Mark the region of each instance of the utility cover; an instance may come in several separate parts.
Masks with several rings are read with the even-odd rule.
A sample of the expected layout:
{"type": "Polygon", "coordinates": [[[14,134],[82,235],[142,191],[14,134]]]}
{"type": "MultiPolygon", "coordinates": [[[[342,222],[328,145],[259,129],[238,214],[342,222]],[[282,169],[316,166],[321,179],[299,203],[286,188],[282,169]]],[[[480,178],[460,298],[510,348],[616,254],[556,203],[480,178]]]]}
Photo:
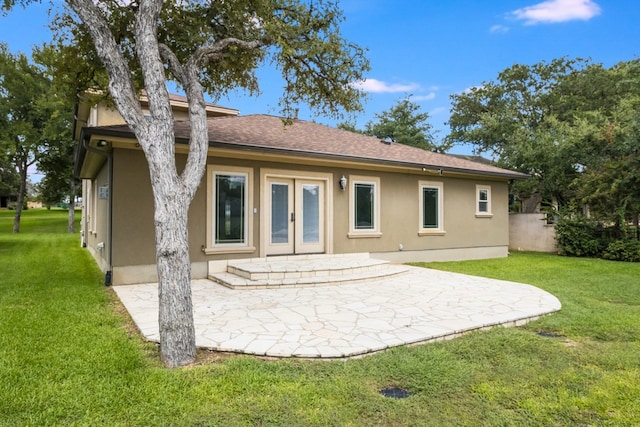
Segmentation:
{"type": "Polygon", "coordinates": [[[380,389],[379,393],[386,397],[399,399],[406,398],[410,396],[410,392],[405,389],[397,387],[392,387],[388,388],[380,389]]]}

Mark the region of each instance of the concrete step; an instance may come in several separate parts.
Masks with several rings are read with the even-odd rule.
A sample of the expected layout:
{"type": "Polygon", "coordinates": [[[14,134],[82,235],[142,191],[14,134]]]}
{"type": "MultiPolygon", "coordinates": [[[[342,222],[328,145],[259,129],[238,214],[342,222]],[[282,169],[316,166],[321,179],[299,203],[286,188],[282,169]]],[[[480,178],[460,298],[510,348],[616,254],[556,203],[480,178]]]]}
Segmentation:
{"type": "Polygon", "coordinates": [[[244,289],[277,288],[285,286],[299,287],[308,286],[333,285],[371,280],[382,279],[404,273],[409,269],[399,265],[390,265],[387,261],[370,258],[367,254],[352,254],[350,255],[316,255],[273,257],[266,259],[234,260],[228,262],[227,271],[210,273],[209,279],[232,289],[244,289]]]}
{"type": "Polygon", "coordinates": [[[231,273],[250,280],[271,280],[307,278],[315,277],[338,276],[374,272],[387,267],[388,261],[369,258],[325,256],[312,258],[302,257],[270,258],[266,261],[248,262],[237,261],[228,263],[227,272],[231,273]]]}

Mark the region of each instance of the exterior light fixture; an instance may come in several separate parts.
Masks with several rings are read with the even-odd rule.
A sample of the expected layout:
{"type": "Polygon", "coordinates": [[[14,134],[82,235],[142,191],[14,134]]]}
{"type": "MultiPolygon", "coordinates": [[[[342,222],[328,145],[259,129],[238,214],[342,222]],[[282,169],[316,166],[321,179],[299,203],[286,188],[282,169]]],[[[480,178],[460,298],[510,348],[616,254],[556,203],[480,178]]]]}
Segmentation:
{"type": "Polygon", "coordinates": [[[343,191],[346,189],[347,183],[347,178],[343,175],[339,180],[339,185],[341,190],[343,191]]]}
{"type": "Polygon", "coordinates": [[[425,167],[422,167],[422,171],[425,172],[429,173],[438,174],[439,176],[443,176],[444,175],[444,171],[443,168],[439,168],[434,170],[433,169],[429,169],[425,167]]]}
{"type": "Polygon", "coordinates": [[[98,146],[96,147],[102,148],[107,147],[109,145],[109,141],[103,140],[98,140],[96,145],[98,146]]]}

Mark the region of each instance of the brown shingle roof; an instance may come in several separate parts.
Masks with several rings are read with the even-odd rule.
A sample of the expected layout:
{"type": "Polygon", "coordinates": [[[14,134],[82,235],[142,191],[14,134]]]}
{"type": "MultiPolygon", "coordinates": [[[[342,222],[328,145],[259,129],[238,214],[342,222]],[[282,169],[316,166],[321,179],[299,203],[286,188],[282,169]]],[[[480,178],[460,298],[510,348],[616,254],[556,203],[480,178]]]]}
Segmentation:
{"type": "MultiPolygon", "coordinates": [[[[410,167],[444,170],[510,178],[526,178],[527,175],[449,155],[436,153],[397,143],[386,143],[376,138],[315,123],[298,120],[294,120],[292,124],[285,126],[281,118],[267,115],[249,115],[245,116],[209,118],[208,123],[210,146],[224,146],[229,148],[248,149],[255,151],[277,152],[371,163],[379,163],[400,165],[410,167]]],[[[189,122],[175,122],[176,140],[186,141],[189,137],[189,122]]],[[[131,132],[126,126],[102,127],[103,131],[131,132]]],[[[96,129],[92,129],[90,133],[101,133],[96,129]]]]}

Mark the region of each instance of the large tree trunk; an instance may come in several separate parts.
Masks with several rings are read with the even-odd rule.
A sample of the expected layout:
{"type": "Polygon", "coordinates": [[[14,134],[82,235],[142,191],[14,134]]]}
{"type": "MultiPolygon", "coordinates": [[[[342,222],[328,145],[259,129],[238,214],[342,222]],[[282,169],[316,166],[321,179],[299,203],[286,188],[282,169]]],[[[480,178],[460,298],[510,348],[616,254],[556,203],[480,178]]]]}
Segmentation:
{"type": "Polygon", "coordinates": [[[161,360],[169,367],[184,366],[195,361],[196,353],[191,290],[191,265],[189,257],[188,234],[188,209],[194,193],[177,173],[175,162],[173,122],[164,123],[156,122],[153,131],[147,136],[157,143],[152,145],[147,140],[144,146],[155,145],[156,149],[145,152],[148,162],[154,198],[154,221],[156,241],[156,256],[158,276],[160,352],[161,360]]]}
{"type": "Polygon", "coordinates": [[[195,360],[195,332],[193,319],[190,266],[188,240],[187,221],[189,202],[183,195],[176,193],[175,188],[168,188],[160,183],[154,183],[154,192],[157,202],[155,208],[155,224],[157,269],[159,277],[159,313],[160,355],[163,362],[170,367],[182,366],[191,363],[195,360]]]}
{"type": "Polygon", "coordinates": [[[541,196],[536,192],[529,197],[522,199],[522,213],[534,213],[539,212],[539,205],[542,200],[541,196]]]}
{"type": "Polygon", "coordinates": [[[180,76],[179,80],[187,93],[191,128],[191,137],[187,162],[181,176],[177,174],[175,162],[175,142],[173,126],[173,115],[166,86],[165,75],[166,70],[161,59],[156,35],[158,19],[163,2],[159,0],[143,2],[139,4],[135,30],[136,48],[148,98],[152,121],[147,121],[141,107],[131,79],[131,72],[101,12],[91,0],[67,0],[72,9],[77,13],[92,36],[98,53],[109,74],[109,88],[117,108],[127,123],[134,131],[147,159],[153,192],[155,212],[156,257],[159,280],[159,307],[160,357],[168,367],[182,366],[195,361],[195,330],[193,321],[187,224],[189,206],[204,174],[206,161],[208,142],[205,107],[202,88],[198,79],[201,68],[197,63],[191,64],[186,72],[176,63],[171,69],[180,76]]]}

